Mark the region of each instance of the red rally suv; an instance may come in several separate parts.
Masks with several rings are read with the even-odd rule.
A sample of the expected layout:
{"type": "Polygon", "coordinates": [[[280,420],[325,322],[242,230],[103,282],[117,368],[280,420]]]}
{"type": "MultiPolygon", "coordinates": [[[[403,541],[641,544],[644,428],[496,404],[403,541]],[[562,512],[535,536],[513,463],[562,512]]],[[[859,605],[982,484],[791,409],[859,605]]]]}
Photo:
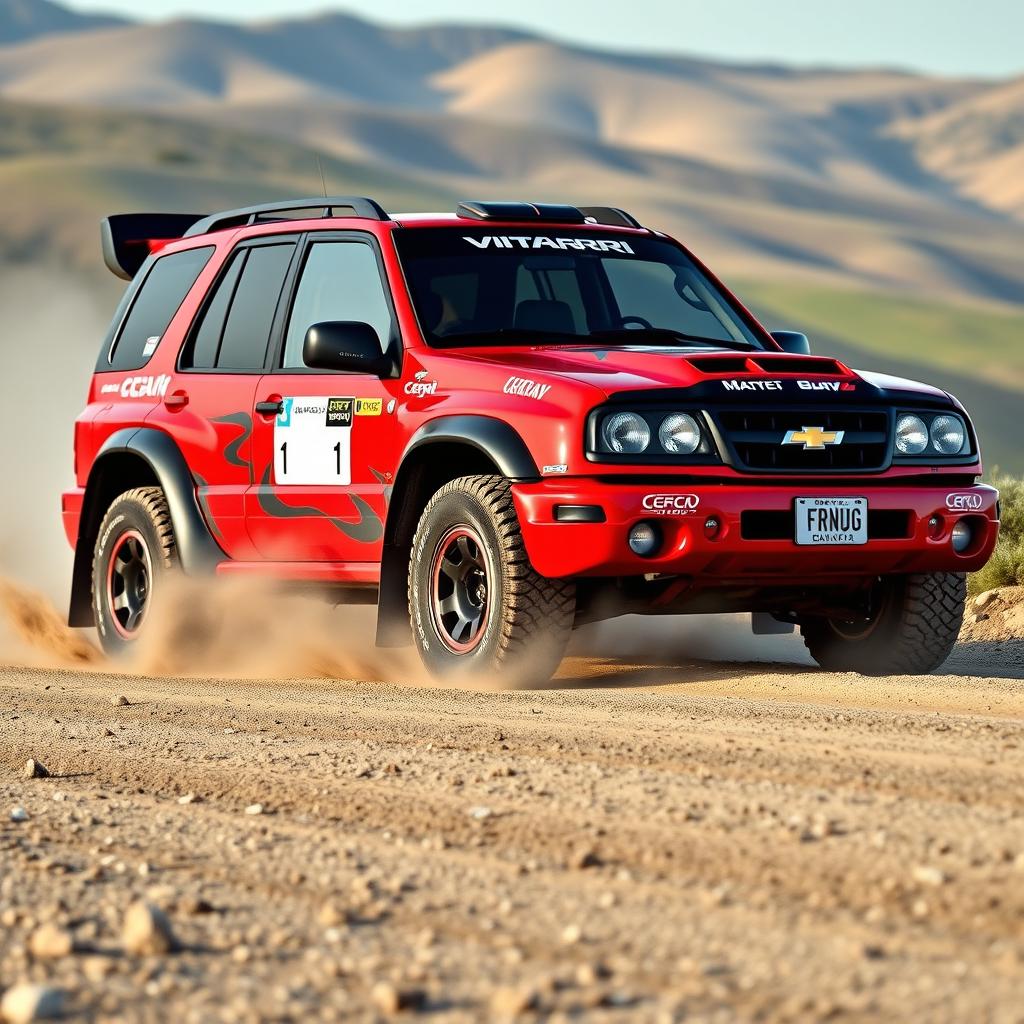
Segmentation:
{"type": "Polygon", "coordinates": [[[105,262],[130,284],[114,317],[75,431],[76,486],[63,496],[63,518],[75,554],[70,623],[96,627],[107,651],[123,651],[138,638],[168,573],[254,575],[314,584],[378,606],[378,644],[414,643],[434,674],[470,671],[510,681],[544,678],[556,668],[573,626],[624,614],[753,612],[755,633],[800,630],[813,657],[825,668],[875,674],[931,671],[948,656],[963,616],[966,572],[980,568],[993,552],[999,524],[997,491],[981,483],[979,440],[962,405],[941,390],[811,355],[804,334],[768,331],[691,252],[618,209],[467,201],[453,214],[389,215],[370,198],[336,197],[282,202],[209,216],[133,214],[110,217],[101,227],[105,262]]]}

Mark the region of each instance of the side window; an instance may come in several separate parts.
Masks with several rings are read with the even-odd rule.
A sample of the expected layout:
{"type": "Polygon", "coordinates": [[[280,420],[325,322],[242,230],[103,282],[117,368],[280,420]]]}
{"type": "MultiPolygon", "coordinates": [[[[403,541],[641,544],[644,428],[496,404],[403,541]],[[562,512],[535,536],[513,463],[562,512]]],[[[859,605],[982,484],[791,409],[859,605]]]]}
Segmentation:
{"type": "Polygon", "coordinates": [[[392,318],[374,250],[367,244],[356,241],[325,241],[311,244],[298,285],[286,333],[282,366],[286,368],[303,367],[302,349],[306,333],[313,324],[334,321],[359,321],[368,323],[375,328],[383,348],[387,347],[392,331],[392,318]]]}
{"type": "Polygon", "coordinates": [[[161,256],[152,265],[132,303],[110,355],[109,367],[116,370],[138,369],[146,363],[214,251],[212,246],[161,256]]]}
{"type": "Polygon", "coordinates": [[[251,370],[264,368],[268,342],[274,316],[294,249],[294,243],[252,247],[247,250],[223,328],[215,364],[218,369],[251,370]]]}
{"type": "Polygon", "coordinates": [[[207,369],[215,367],[229,307],[247,256],[247,249],[234,251],[229,259],[227,268],[221,276],[202,314],[197,328],[193,330],[189,348],[183,357],[182,364],[184,368],[207,369]]]}

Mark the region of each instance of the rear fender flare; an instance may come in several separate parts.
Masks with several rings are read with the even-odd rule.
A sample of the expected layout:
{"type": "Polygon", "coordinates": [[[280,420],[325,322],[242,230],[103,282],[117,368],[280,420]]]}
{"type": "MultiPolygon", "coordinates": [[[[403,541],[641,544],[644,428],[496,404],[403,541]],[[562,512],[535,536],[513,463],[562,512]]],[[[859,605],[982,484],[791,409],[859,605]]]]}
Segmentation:
{"type": "MultiPolygon", "coordinates": [[[[179,448],[169,435],[153,428],[128,428],[117,431],[108,437],[97,454],[86,485],[75,553],[69,621],[72,626],[91,625],[91,577],[94,539],[107,508],[100,508],[99,483],[106,460],[118,455],[129,455],[144,462],[165,495],[171,517],[179,560],[183,571],[191,576],[209,574],[227,557],[213,538],[199,505],[195,482],[179,448]]],[[[118,494],[138,484],[134,481],[126,480],[118,494]]]]}

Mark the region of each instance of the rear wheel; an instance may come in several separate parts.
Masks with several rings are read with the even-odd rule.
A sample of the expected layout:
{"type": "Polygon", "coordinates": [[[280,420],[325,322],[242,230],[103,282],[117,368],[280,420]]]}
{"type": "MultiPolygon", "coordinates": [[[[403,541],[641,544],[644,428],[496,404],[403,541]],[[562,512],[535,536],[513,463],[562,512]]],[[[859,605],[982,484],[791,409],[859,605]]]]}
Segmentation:
{"type": "Polygon", "coordinates": [[[92,594],[94,618],[102,647],[109,654],[122,654],[135,643],[141,634],[155,595],[166,577],[178,563],[170,516],[163,491],[156,486],[126,491],[114,501],[101,524],[94,552],[92,594]]]}
{"type": "Polygon", "coordinates": [[[436,676],[471,675],[509,685],[547,680],[561,660],[572,627],[575,610],[575,587],[567,581],[544,579],[529,565],[508,481],[498,476],[474,476],[457,479],[436,492],[424,511],[414,537],[409,573],[409,607],[414,636],[426,668],[436,676]]]}
{"type": "Polygon", "coordinates": [[[882,577],[872,595],[872,612],[867,618],[848,621],[819,618],[804,618],[800,623],[805,645],[821,667],[831,671],[852,671],[867,675],[923,674],[935,670],[947,659],[956,641],[962,624],[966,597],[966,576],[962,573],[930,573],[896,577],[882,577]]]}

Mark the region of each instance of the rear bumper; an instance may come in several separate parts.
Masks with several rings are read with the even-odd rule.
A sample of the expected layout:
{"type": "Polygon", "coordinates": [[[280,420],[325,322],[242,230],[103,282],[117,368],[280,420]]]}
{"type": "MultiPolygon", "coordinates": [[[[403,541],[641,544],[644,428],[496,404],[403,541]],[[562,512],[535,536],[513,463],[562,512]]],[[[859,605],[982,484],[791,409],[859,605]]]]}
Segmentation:
{"type": "MultiPolygon", "coordinates": [[[[829,579],[938,571],[976,571],[989,559],[998,535],[998,491],[983,485],[954,489],[944,487],[872,486],[869,482],[828,486],[819,484],[775,486],[623,483],[574,478],[513,485],[513,494],[529,558],[537,571],[550,578],[638,576],[653,573],[703,578],[707,582],[821,582],[829,579]],[[870,517],[879,526],[866,545],[847,547],[797,546],[787,525],[797,497],[828,497],[832,496],[867,497],[870,517]],[[638,557],[628,547],[629,530],[640,521],[656,523],[664,540],[654,557],[638,557]],[[600,509],[601,522],[557,521],[556,507],[585,506],[600,509]],[[960,554],[952,550],[951,531],[958,519],[967,519],[974,535],[969,547],[960,554]],[[718,520],[717,530],[708,526],[708,520],[718,520]]],[[[575,516],[599,514],[574,512],[575,516]]]]}

